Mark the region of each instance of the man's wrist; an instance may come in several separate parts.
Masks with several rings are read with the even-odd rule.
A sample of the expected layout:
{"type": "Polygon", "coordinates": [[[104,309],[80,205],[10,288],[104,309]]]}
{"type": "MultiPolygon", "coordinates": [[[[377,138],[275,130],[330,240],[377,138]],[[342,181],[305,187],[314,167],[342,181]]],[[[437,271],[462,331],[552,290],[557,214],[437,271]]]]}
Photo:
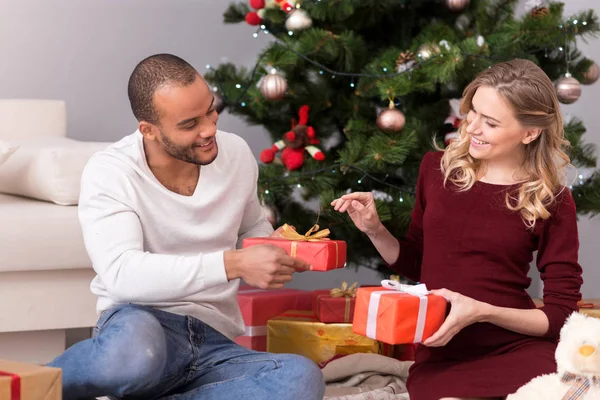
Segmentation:
{"type": "Polygon", "coordinates": [[[242,278],[241,273],[241,269],[238,267],[241,265],[240,258],[240,250],[228,250],[223,253],[225,269],[228,281],[234,280],[235,279],[242,278]]]}

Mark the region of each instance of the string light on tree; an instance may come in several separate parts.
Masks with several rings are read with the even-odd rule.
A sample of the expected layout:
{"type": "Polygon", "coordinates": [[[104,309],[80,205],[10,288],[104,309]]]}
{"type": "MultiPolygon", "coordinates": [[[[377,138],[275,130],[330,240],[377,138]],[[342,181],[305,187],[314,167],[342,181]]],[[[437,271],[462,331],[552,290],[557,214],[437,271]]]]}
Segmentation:
{"type": "Polygon", "coordinates": [[[287,91],[288,87],[287,80],[274,69],[272,69],[271,73],[263,77],[260,84],[260,91],[264,98],[268,100],[274,101],[282,99],[285,95],[287,91]]]}
{"type": "Polygon", "coordinates": [[[378,128],[384,132],[389,133],[395,133],[399,132],[404,128],[406,120],[404,114],[400,110],[396,109],[394,104],[393,99],[390,99],[389,105],[387,109],[383,110],[378,116],[376,121],[378,128]]]}

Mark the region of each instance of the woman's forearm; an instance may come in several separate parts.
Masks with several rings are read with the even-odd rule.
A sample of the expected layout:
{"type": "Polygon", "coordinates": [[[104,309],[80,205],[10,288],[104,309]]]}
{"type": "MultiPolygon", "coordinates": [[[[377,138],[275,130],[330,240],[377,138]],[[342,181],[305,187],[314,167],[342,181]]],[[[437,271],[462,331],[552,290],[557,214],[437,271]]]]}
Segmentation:
{"type": "Polygon", "coordinates": [[[401,249],[398,241],[387,229],[383,224],[380,224],[378,228],[373,232],[366,233],[369,238],[386,263],[393,264],[398,260],[401,249]]]}
{"type": "Polygon", "coordinates": [[[483,302],[482,315],[478,322],[487,322],[515,332],[531,336],[542,336],[546,334],[549,328],[549,321],[545,313],[538,309],[519,309],[500,307],[494,306],[483,302]]]}

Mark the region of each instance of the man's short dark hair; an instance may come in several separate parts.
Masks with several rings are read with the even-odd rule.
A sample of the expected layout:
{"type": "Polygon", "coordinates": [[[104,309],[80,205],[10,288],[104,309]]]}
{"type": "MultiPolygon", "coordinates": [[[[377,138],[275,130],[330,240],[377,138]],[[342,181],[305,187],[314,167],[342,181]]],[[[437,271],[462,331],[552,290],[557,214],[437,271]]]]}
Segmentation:
{"type": "Polygon", "coordinates": [[[141,61],[135,68],[130,77],[128,85],[128,94],[132,110],[134,115],[138,121],[146,121],[153,124],[157,124],[160,119],[159,114],[154,105],[153,100],[154,93],[164,85],[185,86],[192,84],[199,75],[195,68],[184,60],[176,56],[169,54],[156,54],[141,61]]]}

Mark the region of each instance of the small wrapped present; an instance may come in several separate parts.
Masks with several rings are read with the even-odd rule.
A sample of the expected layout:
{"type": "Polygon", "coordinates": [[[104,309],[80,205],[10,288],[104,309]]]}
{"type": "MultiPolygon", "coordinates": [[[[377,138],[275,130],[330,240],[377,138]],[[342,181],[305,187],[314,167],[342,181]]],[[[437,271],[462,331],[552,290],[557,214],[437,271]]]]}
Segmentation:
{"type": "Polygon", "coordinates": [[[343,282],[340,288],[335,288],[328,290],[317,290],[313,292],[313,309],[319,321],[327,323],[351,323],[354,315],[355,301],[358,283],[354,283],[349,288],[347,282],[343,282]]]}
{"type": "Polygon", "coordinates": [[[288,353],[302,355],[312,360],[317,364],[330,359],[336,355],[344,355],[358,353],[370,353],[381,354],[382,344],[377,341],[352,332],[352,324],[326,324],[318,321],[312,312],[306,311],[291,310],[275,318],[270,319],[267,324],[267,351],[274,353],[288,353]]]}
{"type": "Polygon", "coordinates": [[[269,237],[249,238],[243,239],[242,246],[245,248],[253,245],[262,244],[271,244],[284,249],[288,255],[299,258],[310,264],[313,271],[327,271],[344,267],[346,262],[346,242],[338,240],[331,240],[327,237],[330,233],[328,229],[319,231],[319,226],[315,225],[304,235],[299,234],[292,228],[286,224],[281,227],[281,237],[269,237]]]}
{"type": "Polygon", "coordinates": [[[5,360],[0,360],[0,399],[15,400],[62,400],[62,369],[46,367],[5,360]]]}
{"type": "Polygon", "coordinates": [[[447,302],[443,297],[430,294],[425,285],[404,285],[392,280],[384,280],[381,287],[367,287],[359,288],[357,293],[355,313],[353,323],[353,332],[390,344],[396,344],[419,343],[431,336],[439,329],[445,319],[447,302]]]}
{"type": "Polygon", "coordinates": [[[240,287],[238,294],[238,303],[244,320],[245,328],[244,335],[236,338],[235,342],[249,349],[260,351],[266,351],[267,321],[271,318],[275,317],[290,309],[308,310],[312,310],[312,292],[293,289],[285,289],[267,290],[257,289],[250,287],[240,287]]]}

